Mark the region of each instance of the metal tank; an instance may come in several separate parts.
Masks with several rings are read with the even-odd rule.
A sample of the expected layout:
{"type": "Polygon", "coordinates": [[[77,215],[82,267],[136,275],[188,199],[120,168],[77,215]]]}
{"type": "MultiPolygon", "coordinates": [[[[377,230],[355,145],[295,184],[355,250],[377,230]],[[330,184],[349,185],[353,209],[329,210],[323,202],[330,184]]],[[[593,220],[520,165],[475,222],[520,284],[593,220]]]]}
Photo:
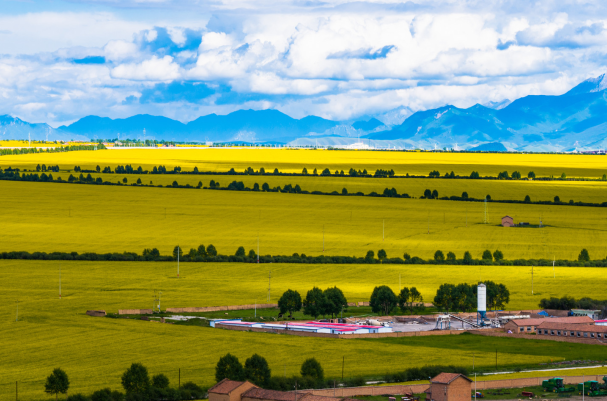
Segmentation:
{"type": "Polygon", "coordinates": [[[477,320],[479,323],[486,319],[486,285],[482,283],[478,285],[477,292],[477,320]]]}

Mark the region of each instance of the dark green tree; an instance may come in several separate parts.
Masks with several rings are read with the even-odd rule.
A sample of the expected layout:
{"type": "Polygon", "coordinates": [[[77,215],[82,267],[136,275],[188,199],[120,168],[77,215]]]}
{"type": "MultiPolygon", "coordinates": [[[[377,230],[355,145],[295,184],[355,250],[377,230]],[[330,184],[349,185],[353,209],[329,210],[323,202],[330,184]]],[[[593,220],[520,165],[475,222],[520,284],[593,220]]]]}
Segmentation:
{"type": "Polygon", "coordinates": [[[177,247],[176,245],[173,251],[173,256],[174,260],[177,260],[179,255],[180,260],[181,259],[182,259],[184,255],[183,256],[183,251],[180,247],[179,244],[177,247]]]}
{"type": "Polygon", "coordinates": [[[303,175],[307,175],[308,173],[307,168],[304,167],[302,171],[302,173],[303,175]]]}
{"type": "Polygon", "coordinates": [[[441,250],[437,250],[434,255],[434,260],[437,261],[444,261],[445,259],[445,257],[442,251],[441,250]]]}
{"type": "Polygon", "coordinates": [[[436,189],[432,191],[432,198],[434,199],[438,199],[439,195],[437,190],[436,189]]]}
{"type": "Polygon", "coordinates": [[[535,173],[532,171],[528,173],[528,178],[535,179],[536,177],[535,173]]]}
{"type": "Polygon", "coordinates": [[[530,196],[528,195],[526,195],[524,199],[525,204],[526,203],[530,203],[531,201],[530,196]]]}
{"type": "Polygon", "coordinates": [[[127,394],[136,393],[140,394],[145,392],[150,386],[150,381],[147,369],[142,364],[138,363],[133,363],[123,374],[121,378],[122,385],[125,390],[127,394]]]}
{"type": "Polygon", "coordinates": [[[409,310],[410,291],[408,287],[404,287],[400,292],[398,296],[398,305],[401,311],[405,312],[409,310]]]}
{"type": "Polygon", "coordinates": [[[432,194],[431,190],[427,189],[424,192],[424,197],[427,199],[431,199],[432,195],[432,194]]]}
{"type": "Polygon", "coordinates": [[[100,166],[98,164],[96,167],[96,171],[98,174],[101,170],[100,166]]]}
{"type": "Polygon", "coordinates": [[[224,356],[220,358],[216,366],[216,370],[215,377],[217,382],[218,382],[226,378],[231,380],[240,381],[244,380],[245,376],[244,368],[237,358],[229,353],[224,356]]]}
{"type": "Polygon", "coordinates": [[[302,377],[310,377],[318,381],[324,381],[324,371],[319,362],[314,358],[309,358],[304,361],[301,367],[300,373],[302,377]]]}
{"type": "Polygon", "coordinates": [[[392,290],[387,286],[383,285],[374,288],[370,300],[370,305],[374,313],[379,313],[385,315],[389,315],[392,310],[397,306],[398,300],[396,296],[392,290]]]}
{"type": "Polygon", "coordinates": [[[138,178],[136,183],[139,185],[140,184],[142,184],[142,182],[140,178],[138,178]]]}
{"type": "Polygon", "coordinates": [[[316,318],[322,314],[325,314],[326,305],[327,301],[322,289],[315,287],[308,291],[305,298],[303,302],[304,314],[315,317],[316,318]]]}
{"type": "Polygon", "coordinates": [[[464,264],[472,264],[473,260],[471,255],[470,252],[466,251],[464,254],[463,260],[464,264]]]}
{"type": "Polygon", "coordinates": [[[167,376],[161,373],[154,376],[153,375],[152,382],[152,386],[161,389],[165,389],[169,387],[169,380],[167,376]]]}
{"type": "Polygon", "coordinates": [[[207,256],[207,252],[205,247],[204,245],[200,245],[198,248],[197,252],[198,256],[203,257],[207,256]]]}
{"type": "Polygon", "coordinates": [[[455,291],[455,285],[446,283],[448,284],[442,284],[437,291],[433,301],[433,303],[439,310],[446,311],[453,310],[457,303],[455,291]]]}
{"type": "Polygon", "coordinates": [[[245,378],[255,384],[261,386],[268,386],[271,376],[271,370],[266,359],[261,356],[254,354],[250,358],[246,359],[244,367],[245,378]]]}
{"type": "Polygon", "coordinates": [[[235,256],[241,257],[245,257],[245,248],[241,246],[236,250],[235,256]]]}
{"type": "Polygon", "coordinates": [[[268,184],[266,183],[265,182],[262,186],[262,190],[267,192],[268,190],[269,192],[270,188],[268,184]]]}
{"type": "Polygon", "coordinates": [[[500,250],[496,250],[493,254],[493,257],[495,261],[498,261],[503,260],[503,254],[500,250]]]}
{"type": "Polygon", "coordinates": [[[560,198],[559,196],[555,196],[554,199],[554,203],[560,203],[560,198]]]}
{"type": "Polygon", "coordinates": [[[383,259],[384,261],[387,257],[386,251],[382,249],[380,249],[377,255],[379,260],[383,263],[383,259]]]}
{"type": "Polygon", "coordinates": [[[259,191],[260,189],[260,187],[258,183],[254,183],[253,190],[255,191],[259,191]]]}
{"type": "Polygon", "coordinates": [[[124,177],[122,181],[123,181],[123,182],[125,185],[128,181],[127,177],[124,177]]]}
{"type": "Polygon", "coordinates": [[[248,254],[248,258],[252,259],[256,259],[257,256],[256,252],[252,249],[251,249],[248,254]]]}
{"type": "Polygon", "coordinates": [[[461,196],[462,199],[468,199],[468,197],[469,197],[467,192],[463,192],[461,196]]]}
{"type": "Polygon", "coordinates": [[[587,249],[583,248],[578,257],[578,261],[584,261],[582,262],[590,261],[590,257],[588,252],[587,249]]]}
{"type": "Polygon", "coordinates": [[[343,311],[347,311],[348,304],[346,298],[343,293],[338,287],[332,287],[325,290],[324,294],[327,301],[326,308],[326,313],[329,314],[330,313],[332,317],[338,314],[343,311]]]}
{"type": "Polygon", "coordinates": [[[342,190],[342,195],[348,195],[348,190],[344,187],[342,190]]]}
{"type": "Polygon", "coordinates": [[[446,259],[449,261],[455,261],[456,259],[456,255],[452,252],[448,252],[446,259]]]}
{"type": "Polygon", "coordinates": [[[278,302],[278,306],[281,314],[286,314],[284,313],[289,312],[289,317],[291,317],[293,312],[301,310],[302,306],[302,302],[300,294],[296,291],[288,289],[288,290],[284,292],[278,302]]]}
{"type": "Polygon", "coordinates": [[[47,378],[45,384],[45,392],[56,396],[56,401],[58,398],[58,393],[66,394],[69,388],[70,383],[67,374],[60,368],[55,368],[51,374],[47,378]]]}
{"type": "Polygon", "coordinates": [[[403,256],[403,257],[405,261],[409,261],[411,258],[411,256],[409,254],[405,252],[403,256]]]}
{"type": "Polygon", "coordinates": [[[215,247],[211,244],[207,247],[206,253],[207,251],[208,256],[217,256],[217,251],[215,247]]]}
{"type": "Polygon", "coordinates": [[[374,259],[374,252],[371,250],[369,250],[366,255],[365,258],[365,259],[369,261],[374,259]]]}
{"type": "Polygon", "coordinates": [[[482,255],[482,259],[485,260],[489,261],[493,261],[493,256],[490,250],[485,250],[482,255]]]}
{"type": "Polygon", "coordinates": [[[499,284],[492,281],[485,281],[484,284],[486,285],[487,307],[491,309],[496,310],[504,309],[509,302],[510,292],[504,284],[499,284]]]}

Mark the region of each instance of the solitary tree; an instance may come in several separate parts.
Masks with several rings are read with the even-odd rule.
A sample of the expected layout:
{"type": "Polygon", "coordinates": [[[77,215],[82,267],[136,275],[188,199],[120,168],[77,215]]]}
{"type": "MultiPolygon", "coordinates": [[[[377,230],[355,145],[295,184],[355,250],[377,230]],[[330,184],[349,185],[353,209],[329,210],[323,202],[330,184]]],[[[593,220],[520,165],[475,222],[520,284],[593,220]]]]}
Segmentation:
{"type": "Polygon", "coordinates": [[[441,250],[437,250],[434,255],[435,262],[436,261],[444,261],[445,259],[445,257],[442,251],[441,250]]]}
{"type": "Polygon", "coordinates": [[[379,260],[383,263],[383,259],[384,261],[387,257],[386,251],[382,249],[380,249],[377,255],[379,260]]]}
{"type": "Polygon", "coordinates": [[[123,374],[121,379],[122,385],[125,390],[127,394],[136,393],[143,393],[148,389],[150,385],[150,381],[147,369],[142,364],[138,363],[133,363],[123,374]]]}
{"type": "Polygon", "coordinates": [[[261,356],[255,354],[249,358],[245,362],[244,371],[246,380],[249,380],[255,384],[262,386],[266,386],[268,384],[271,377],[271,370],[266,359],[261,356]]]}
{"type": "Polygon", "coordinates": [[[237,358],[229,353],[224,356],[220,358],[216,366],[216,370],[215,377],[217,382],[227,378],[231,380],[242,381],[245,377],[244,368],[237,358]]]}
{"type": "Polygon", "coordinates": [[[588,251],[586,249],[582,249],[582,250],[579,255],[578,258],[579,261],[590,261],[590,259],[588,251]]]}
{"type": "Polygon", "coordinates": [[[307,175],[308,173],[307,168],[304,167],[302,171],[302,173],[303,175],[307,175]]]}
{"type": "Polygon", "coordinates": [[[56,395],[56,401],[58,398],[58,393],[66,394],[69,388],[70,383],[67,374],[63,370],[59,368],[55,368],[51,374],[47,378],[45,384],[45,392],[47,393],[56,395]]]}
{"type": "Polygon", "coordinates": [[[528,195],[526,195],[524,199],[524,202],[527,203],[531,202],[530,196],[528,195]]]}
{"type": "Polygon", "coordinates": [[[311,377],[315,380],[320,381],[324,380],[324,371],[319,362],[314,358],[309,358],[304,361],[301,367],[300,375],[306,377],[311,377]]]}
{"type": "Polygon", "coordinates": [[[461,196],[462,199],[468,199],[468,197],[469,197],[467,192],[464,191],[461,196]]]}
{"type": "Polygon", "coordinates": [[[532,171],[528,173],[528,178],[535,179],[535,177],[536,177],[534,172],[532,171]]]}
{"type": "Polygon", "coordinates": [[[554,199],[554,203],[560,203],[560,198],[559,196],[555,196],[554,199]]]}
{"type": "Polygon", "coordinates": [[[342,190],[342,195],[346,195],[348,194],[348,190],[344,187],[342,190]]]}
{"type": "Polygon", "coordinates": [[[123,181],[123,182],[125,185],[128,181],[127,177],[124,177],[122,181],[123,181]]]}
{"type": "Polygon", "coordinates": [[[161,389],[165,389],[169,387],[169,380],[167,376],[161,373],[154,376],[153,375],[152,382],[152,386],[161,389]]]}
{"type": "Polygon", "coordinates": [[[397,306],[398,300],[396,296],[392,290],[387,286],[383,285],[374,288],[373,292],[370,299],[370,305],[374,313],[378,313],[382,314],[387,315],[397,306]]]}
{"type": "Polygon", "coordinates": [[[288,290],[284,292],[278,302],[278,305],[280,309],[280,313],[283,314],[289,311],[289,317],[291,317],[293,312],[301,310],[302,306],[302,302],[300,294],[296,291],[288,289],[288,290]]]}
{"type": "Polygon", "coordinates": [[[235,254],[235,256],[241,257],[245,257],[245,251],[244,247],[240,246],[237,250],[235,254]]]}

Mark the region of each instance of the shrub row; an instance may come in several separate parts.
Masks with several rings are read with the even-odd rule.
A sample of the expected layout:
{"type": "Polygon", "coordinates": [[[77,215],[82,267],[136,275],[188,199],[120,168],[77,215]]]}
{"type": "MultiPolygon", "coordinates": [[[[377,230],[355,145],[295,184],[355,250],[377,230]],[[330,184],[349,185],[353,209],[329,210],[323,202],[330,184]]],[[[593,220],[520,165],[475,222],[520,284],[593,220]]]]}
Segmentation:
{"type": "MultiPolygon", "coordinates": [[[[382,260],[365,257],[341,256],[309,256],[295,253],[291,256],[279,255],[259,255],[259,263],[292,263],[315,264],[396,264],[441,265],[487,265],[510,266],[552,266],[554,260],[542,259],[522,259],[493,261],[486,259],[426,260],[416,256],[410,257],[406,253],[405,258],[387,258],[382,260]]],[[[0,253],[0,259],[49,260],[109,261],[177,261],[177,256],[160,255],[157,249],[150,251],[146,250],[142,256],[132,252],[116,253],[99,253],[89,252],[80,254],[76,252],[54,252],[50,253],[42,252],[12,251],[0,253]]],[[[248,256],[226,255],[222,254],[202,256],[198,255],[180,254],[179,258],[180,262],[224,262],[257,263],[257,256],[253,250],[248,256]]],[[[578,260],[555,260],[554,265],[564,267],[607,267],[607,260],[582,261],[578,260]]]]}

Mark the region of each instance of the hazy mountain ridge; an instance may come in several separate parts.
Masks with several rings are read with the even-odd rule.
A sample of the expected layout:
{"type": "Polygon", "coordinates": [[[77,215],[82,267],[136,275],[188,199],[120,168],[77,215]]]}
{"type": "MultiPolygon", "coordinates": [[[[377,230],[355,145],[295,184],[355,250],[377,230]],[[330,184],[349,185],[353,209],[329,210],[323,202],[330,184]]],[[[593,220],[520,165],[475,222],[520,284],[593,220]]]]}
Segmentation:
{"type": "Polygon", "coordinates": [[[155,139],[159,140],[228,142],[232,141],[327,145],[332,144],[350,144],[360,139],[379,147],[398,146],[412,148],[503,149],[525,151],[564,151],[605,148],[607,140],[607,81],[603,75],[586,80],[561,96],[527,96],[511,102],[507,100],[488,103],[488,107],[478,104],[465,109],[449,105],[409,114],[410,110],[403,106],[378,116],[346,122],[329,120],[314,116],[295,119],[277,110],[239,110],[226,115],[209,114],[185,123],[161,116],[137,115],[122,119],[112,119],[107,117],[87,116],[69,125],[53,129],[46,124],[31,124],[10,116],[0,116],[0,131],[3,139],[26,139],[29,132],[33,139],[45,139],[48,132],[49,140],[112,138],[145,139],[155,139]],[[403,121],[397,116],[407,116],[403,121]]]}

